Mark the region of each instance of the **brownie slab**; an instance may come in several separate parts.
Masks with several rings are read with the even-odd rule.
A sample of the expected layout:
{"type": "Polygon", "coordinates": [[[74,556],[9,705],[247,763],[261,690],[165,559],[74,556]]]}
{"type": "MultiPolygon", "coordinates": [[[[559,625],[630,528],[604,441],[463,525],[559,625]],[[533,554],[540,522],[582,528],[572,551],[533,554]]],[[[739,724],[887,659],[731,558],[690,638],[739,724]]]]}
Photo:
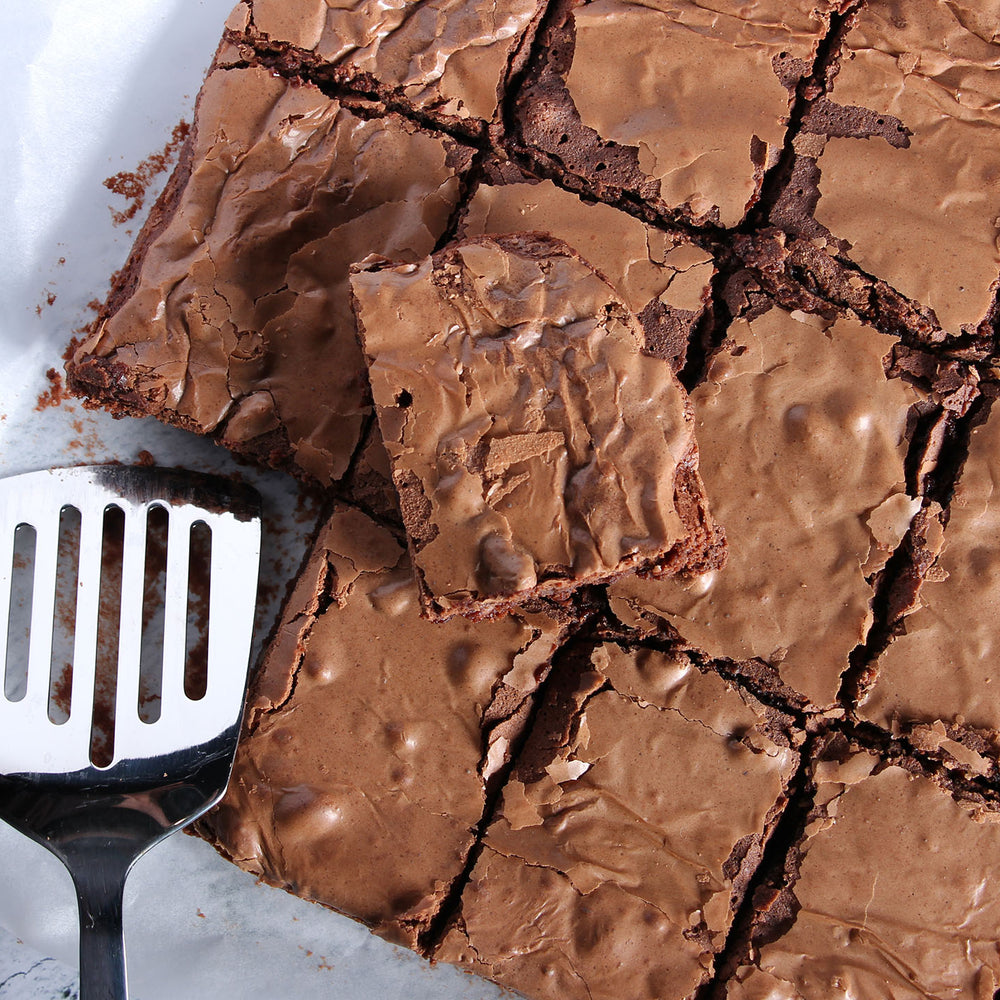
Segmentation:
{"type": "Polygon", "coordinates": [[[665,207],[672,214],[700,224],[712,222],[735,226],[757,198],[763,173],[774,161],[783,144],[795,83],[811,66],[835,4],[810,0],[749,5],[725,0],[708,5],[689,0],[666,3],[635,4],[619,0],[595,0],[583,3],[562,3],[543,40],[547,57],[518,98],[522,141],[578,177],[597,196],[620,197],[622,192],[665,207]]]}
{"type": "Polygon", "coordinates": [[[693,393],[702,470],[714,511],[726,529],[730,554],[726,569],[685,582],[624,579],[611,585],[612,608],[629,624],[641,624],[644,615],[667,620],[690,645],[713,657],[765,661],[778,669],[782,680],[818,708],[834,704],[850,651],[865,638],[872,621],[873,577],[902,538],[921,501],[905,494],[907,416],[921,395],[912,386],[885,377],[882,360],[892,343],[853,320],[839,320],[828,328],[822,320],[772,309],[753,321],[737,320],[729,329],[727,343],[713,360],[705,381],[693,393]]]}
{"type": "Polygon", "coordinates": [[[838,238],[850,241],[849,259],[934,310],[942,326],[952,334],[985,318],[993,300],[1000,263],[1000,197],[997,192],[1000,158],[995,132],[1000,123],[1000,80],[996,79],[1000,48],[995,29],[997,4],[941,3],[931,0],[878,0],[865,6],[847,40],[831,96],[838,104],[865,108],[906,130],[908,142],[891,144],[880,137],[862,140],[832,135],[817,161],[821,173],[816,218],[838,238]],[[932,261],[927,258],[927,247],[934,247],[932,261]]]}
{"type": "MultiPolygon", "coordinates": [[[[741,970],[730,984],[727,996],[733,1000],[769,997],[778,1000],[844,1000],[942,998],[991,998],[1000,983],[1000,957],[995,946],[1000,909],[990,889],[1000,857],[1000,829],[997,814],[955,799],[929,780],[892,765],[882,769],[876,758],[862,753],[837,764],[830,762],[817,765],[817,806],[798,848],[801,858],[791,890],[795,900],[793,925],[770,943],[761,944],[757,961],[741,970]]],[[[768,918],[764,912],[758,929],[763,932],[768,918]]]]}
{"type": "Polygon", "coordinates": [[[463,866],[485,807],[485,785],[504,761],[526,718],[532,693],[545,672],[560,627],[548,619],[507,619],[473,626],[462,618],[439,626],[423,620],[406,554],[389,533],[358,510],[339,507],[321,531],[253,685],[232,780],[223,802],[201,822],[201,832],[228,858],[265,881],[334,908],[370,925],[378,934],[415,949],[463,866]]]}
{"type": "Polygon", "coordinates": [[[70,387],[121,414],[150,415],[215,438],[226,447],[328,484],[344,475],[370,408],[362,355],[355,336],[348,284],[348,266],[374,251],[414,261],[429,252],[444,229],[459,195],[459,174],[470,153],[445,136],[430,134],[394,115],[362,121],[310,85],[291,83],[260,67],[211,71],[199,97],[191,143],[147,230],[140,237],[94,333],[78,348],[68,368],[70,387]]]}
{"type": "Polygon", "coordinates": [[[765,841],[784,805],[786,784],[798,758],[794,750],[773,741],[755,712],[715,674],[701,674],[687,660],[649,652],[630,653],[611,645],[598,647],[571,682],[553,687],[513,774],[463,896],[459,913],[434,957],[464,966],[534,999],[661,1000],[688,997],[707,980],[765,841]]]}
{"type": "Polygon", "coordinates": [[[531,598],[564,595],[583,584],[601,582],[640,566],[668,574],[720,565],[725,547],[707,512],[697,469],[697,453],[686,395],[667,364],[643,354],[640,325],[601,277],[564,243],[535,233],[460,240],[418,265],[368,264],[351,277],[358,320],[381,430],[388,451],[427,613],[441,619],[457,613],[494,614],[531,598]]]}

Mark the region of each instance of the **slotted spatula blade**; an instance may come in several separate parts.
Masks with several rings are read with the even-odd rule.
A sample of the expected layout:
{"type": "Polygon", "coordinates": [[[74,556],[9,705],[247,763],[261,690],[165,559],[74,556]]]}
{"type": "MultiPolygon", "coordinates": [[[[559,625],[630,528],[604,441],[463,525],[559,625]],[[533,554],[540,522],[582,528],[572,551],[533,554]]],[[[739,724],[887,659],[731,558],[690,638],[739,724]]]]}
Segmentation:
{"type": "Polygon", "coordinates": [[[127,995],[121,921],[122,888],[131,865],[148,847],[209,809],[225,791],[235,751],[247,681],[260,551],[260,502],[256,492],[217,477],[143,467],[97,466],[37,472],[0,481],[0,676],[5,682],[0,697],[0,817],[51,850],[69,869],[77,889],[81,920],[81,1000],[123,1000],[127,995]],[[140,711],[140,662],[148,520],[154,508],[167,520],[159,715],[146,722],[140,711]],[[75,608],[67,718],[58,719],[51,705],[55,685],[52,646],[61,515],[70,508],[79,514],[79,555],[75,568],[75,608]],[[190,546],[193,528],[210,534],[206,675],[197,696],[184,692],[189,628],[190,546]],[[111,609],[119,614],[111,730],[113,753],[95,763],[94,732],[100,724],[96,711],[98,628],[111,609]],[[17,530],[34,532],[28,636],[10,636],[16,534],[17,530]],[[118,519],[120,601],[113,610],[100,581],[109,539],[104,537],[109,509],[118,519]],[[18,671],[24,679],[18,687],[6,682],[18,671]],[[27,663],[8,663],[12,653],[27,663]]]}

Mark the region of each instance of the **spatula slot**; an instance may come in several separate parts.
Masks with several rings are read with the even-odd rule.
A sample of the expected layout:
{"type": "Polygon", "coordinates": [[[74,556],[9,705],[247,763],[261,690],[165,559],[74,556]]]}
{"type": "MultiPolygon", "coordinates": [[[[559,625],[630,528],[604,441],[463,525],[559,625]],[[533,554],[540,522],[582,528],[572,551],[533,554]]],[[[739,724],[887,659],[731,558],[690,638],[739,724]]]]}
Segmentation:
{"type": "Polygon", "coordinates": [[[211,565],[212,533],[205,521],[195,521],[190,528],[190,550],[188,572],[188,594],[184,692],[189,699],[197,701],[205,696],[207,688],[209,625],[211,594],[211,565]]]}
{"type": "Polygon", "coordinates": [[[120,636],[125,519],[124,511],[116,505],[110,505],[104,510],[100,589],[90,753],[91,762],[97,767],[106,767],[113,761],[119,640],[120,636]]]}
{"type": "Polygon", "coordinates": [[[79,574],[79,558],[81,515],[76,507],[67,504],[60,510],[58,537],[58,548],[49,677],[48,716],[53,723],[62,724],[68,720],[70,712],[73,669],[73,650],[79,574]]]}
{"type": "Polygon", "coordinates": [[[169,537],[169,512],[161,504],[152,504],[147,511],[143,581],[142,632],[140,657],[138,715],[144,723],[153,723],[160,718],[163,671],[162,655],[167,556],[169,537]]]}
{"type": "Polygon", "coordinates": [[[5,657],[4,694],[10,702],[18,702],[24,698],[27,690],[27,673],[30,645],[30,631],[32,607],[37,533],[32,525],[22,523],[17,525],[14,532],[13,553],[10,570],[11,576],[5,657]]]}

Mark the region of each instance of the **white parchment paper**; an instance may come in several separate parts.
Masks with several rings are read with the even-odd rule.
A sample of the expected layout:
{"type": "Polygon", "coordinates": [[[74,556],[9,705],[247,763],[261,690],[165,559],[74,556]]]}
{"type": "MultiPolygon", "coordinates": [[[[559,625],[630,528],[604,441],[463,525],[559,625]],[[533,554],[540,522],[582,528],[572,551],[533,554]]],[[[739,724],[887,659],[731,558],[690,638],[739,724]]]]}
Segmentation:
{"type": "MultiPolygon", "coordinates": [[[[87,303],[106,295],[109,276],[122,265],[145,212],[116,227],[111,214],[127,205],[100,182],[163,149],[178,121],[191,119],[194,100],[233,0],[33,0],[5,6],[8,45],[0,112],[0,255],[0,476],[83,461],[135,461],[143,449],[159,464],[242,474],[263,492],[267,506],[263,578],[274,585],[258,616],[258,638],[265,633],[315,520],[317,501],[282,475],[250,472],[209,443],[151,420],[114,420],[72,401],[38,409],[39,396],[48,388],[46,369],[58,368],[69,337],[94,316],[87,303]]],[[[153,850],[137,864],[126,890],[126,931],[131,993],[140,1000],[326,998],[485,1000],[505,995],[490,984],[446,966],[431,967],[406,951],[386,944],[349,919],[263,886],[221,859],[205,844],[181,833],[153,850]]],[[[46,851],[0,823],[0,925],[43,954],[75,965],[77,944],[76,905],[68,875],[46,851]]],[[[3,996],[17,998],[17,982],[12,979],[3,996]]],[[[158,191],[148,191],[147,209],[158,191]]]]}

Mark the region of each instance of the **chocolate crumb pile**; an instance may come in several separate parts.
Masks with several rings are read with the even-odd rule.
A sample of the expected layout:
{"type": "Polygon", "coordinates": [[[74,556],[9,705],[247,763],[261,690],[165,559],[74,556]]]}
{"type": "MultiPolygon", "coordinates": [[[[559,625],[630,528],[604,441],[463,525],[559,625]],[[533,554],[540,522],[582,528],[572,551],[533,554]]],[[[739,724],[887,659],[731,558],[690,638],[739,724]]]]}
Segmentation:
{"type": "Polygon", "coordinates": [[[223,802],[198,827],[221,853],[264,880],[357,918],[388,939],[545,1000],[852,1000],[1000,996],[1000,906],[989,889],[1000,858],[1000,500],[997,328],[1000,281],[1000,3],[968,0],[649,0],[405,0],[393,6],[306,0],[245,0],[231,13],[174,171],[91,329],[67,362],[68,389],[117,415],[152,415],[327,489],[325,515],[255,678],[233,780],[223,802]]]}

